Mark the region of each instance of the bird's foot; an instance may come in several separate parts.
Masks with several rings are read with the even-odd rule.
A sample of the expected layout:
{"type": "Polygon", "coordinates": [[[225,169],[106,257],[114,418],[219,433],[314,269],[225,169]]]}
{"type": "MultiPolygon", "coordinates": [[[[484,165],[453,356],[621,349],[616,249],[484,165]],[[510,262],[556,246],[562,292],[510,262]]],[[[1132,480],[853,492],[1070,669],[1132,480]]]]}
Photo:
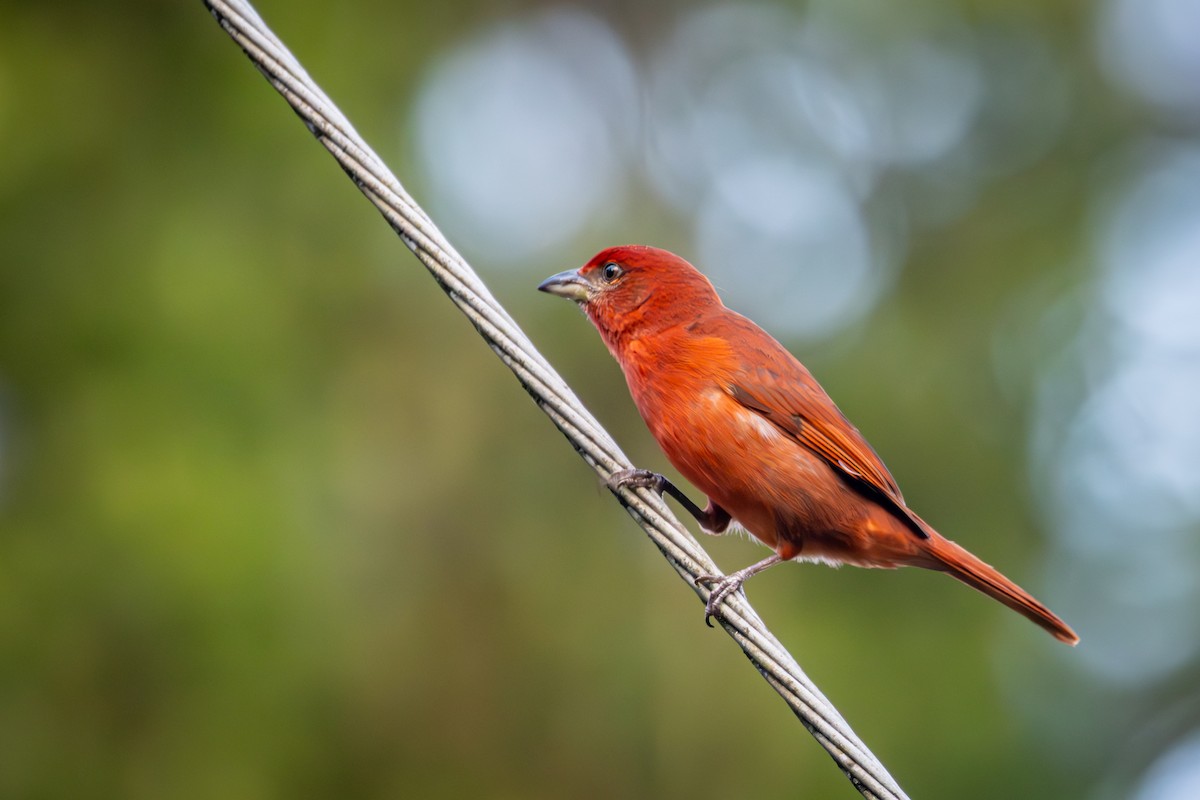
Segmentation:
{"type": "Polygon", "coordinates": [[[739,590],[747,579],[760,572],[782,561],[782,557],[776,553],[756,563],[730,574],[723,576],[703,575],[696,578],[694,582],[697,585],[705,585],[710,586],[710,594],[705,609],[705,622],[709,627],[713,627],[711,621],[721,603],[731,594],[739,590]]]}
{"type": "Polygon", "coordinates": [[[665,476],[645,469],[625,469],[612,473],[606,481],[607,488],[615,491],[623,487],[638,488],[650,488],[661,497],[669,483],[665,476]]]}
{"type": "Polygon", "coordinates": [[[717,615],[718,608],[730,594],[740,590],[747,576],[742,575],[739,571],[726,576],[703,575],[696,578],[694,583],[699,586],[710,586],[710,594],[705,607],[705,624],[709,627],[713,627],[712,618],[717,615]]]}
{"type": "Polygon", "coordinates": [[[709,509],[701,509],[665,476],[645,469],[625,469],[612,473],[606,481],[608,488],[614,492],[623,487],[636,488],[649,488],[661,497],[665,494],[674,498],[708,532],[719,533],[725,530],[730,520],[728,513],[710,504],[709,509]]]}

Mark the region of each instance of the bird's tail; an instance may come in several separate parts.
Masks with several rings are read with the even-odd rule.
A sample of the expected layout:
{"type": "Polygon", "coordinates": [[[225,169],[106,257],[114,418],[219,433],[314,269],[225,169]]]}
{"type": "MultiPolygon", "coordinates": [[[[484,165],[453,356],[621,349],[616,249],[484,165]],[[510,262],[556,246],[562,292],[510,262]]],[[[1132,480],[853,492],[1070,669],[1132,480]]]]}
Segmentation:
{"type": "Polygon", "coordinates": [[[964,583],[1000,602],[1029,619],[1049,632],[1057,639],[1073,646],[1078,643],[1079,637],[1067,624],[1042,604],[995,569],[952,541],[934,533],[925,542],[928,554],[935,560],[934,568],[944,571],[964,583]]]}

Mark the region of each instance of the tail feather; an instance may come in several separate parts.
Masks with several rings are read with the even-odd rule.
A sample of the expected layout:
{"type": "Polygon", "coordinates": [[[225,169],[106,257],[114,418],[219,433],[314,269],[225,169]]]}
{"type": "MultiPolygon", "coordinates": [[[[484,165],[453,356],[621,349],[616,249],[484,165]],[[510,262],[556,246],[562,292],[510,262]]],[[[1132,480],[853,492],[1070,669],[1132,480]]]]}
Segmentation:
{"type": "Polygon", "coordinates": [[[926,543],[926,549],[936,562],[934,568],[944,571],[965,584],[991,597],[1024,616],[1046,630],[1057,639],[1073,646],[1079,642],[1079,637],[1068,625],[1045,606],[1004,576],[998,571],[955,543],[935,533],[926,543]]]}

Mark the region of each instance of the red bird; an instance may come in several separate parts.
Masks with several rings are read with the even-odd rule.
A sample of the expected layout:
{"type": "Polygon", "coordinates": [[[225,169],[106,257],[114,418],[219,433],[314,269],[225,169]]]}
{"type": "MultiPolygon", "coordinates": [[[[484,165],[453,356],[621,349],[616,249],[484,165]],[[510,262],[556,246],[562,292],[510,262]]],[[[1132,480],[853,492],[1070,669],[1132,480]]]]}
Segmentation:
{"type": "Polygon", "coordinates": [[[775,552],[768,558],[724,577],[704,576],[696,582],[712,585],[706,609],[706,622],[725,598],[751,576],[782,561],[795,560],[885,568],[913,566],[945,572],[1032,620],[1063,642],[1074,645],[1079,637],[1055,614],[992,567],[938,533],[907,506],[896,483],[879,457],[807,370],[781,344],[749,320],[725,307],[710,282],[687,261],[669,252],[647,246],[623,246],[603,250],[581,268],[549,277],[538,289],[578,302],[622,368],[640,415],[674,467],[710,499],[703,511],[664,477],[645,470],[621,471],[610,477],[610,485],[648,486],[677,498],[709,533],[721,534],[735,521],[775,552]]]}

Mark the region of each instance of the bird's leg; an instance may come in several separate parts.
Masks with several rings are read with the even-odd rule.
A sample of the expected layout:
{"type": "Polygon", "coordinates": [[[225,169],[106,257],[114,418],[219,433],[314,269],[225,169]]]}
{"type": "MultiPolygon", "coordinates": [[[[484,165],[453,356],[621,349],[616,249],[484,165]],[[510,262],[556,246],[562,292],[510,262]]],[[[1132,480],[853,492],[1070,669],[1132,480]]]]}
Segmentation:
{"type": "Polygon", "coordinates": [[[731,522],[731,517],[724,509],[710,501],[707,508],[702,510],[677,487],[663,475],[642,469],[630,469],[614,472],[607,480],[607,486],[614,491],[622,487],[635,487],[648,488],[654,491],[661,497],[665,492],[679,502],[699,523],[705,531],[715,535],[723,533],[731,522]]]}
{"type": "Polygon", "coordinates": [[[727,596],[734,592],[739,590],[747,579],[764,570],[779,563],[783,560],[779,554],[775,553],[770,556],[752,565],[722,577],[706,575],[694,579],[697,585],[711,585],[710,595],[705,608],[705,623],[712,628],[711,618],[716,615],[717,609],[727,596]]]}

